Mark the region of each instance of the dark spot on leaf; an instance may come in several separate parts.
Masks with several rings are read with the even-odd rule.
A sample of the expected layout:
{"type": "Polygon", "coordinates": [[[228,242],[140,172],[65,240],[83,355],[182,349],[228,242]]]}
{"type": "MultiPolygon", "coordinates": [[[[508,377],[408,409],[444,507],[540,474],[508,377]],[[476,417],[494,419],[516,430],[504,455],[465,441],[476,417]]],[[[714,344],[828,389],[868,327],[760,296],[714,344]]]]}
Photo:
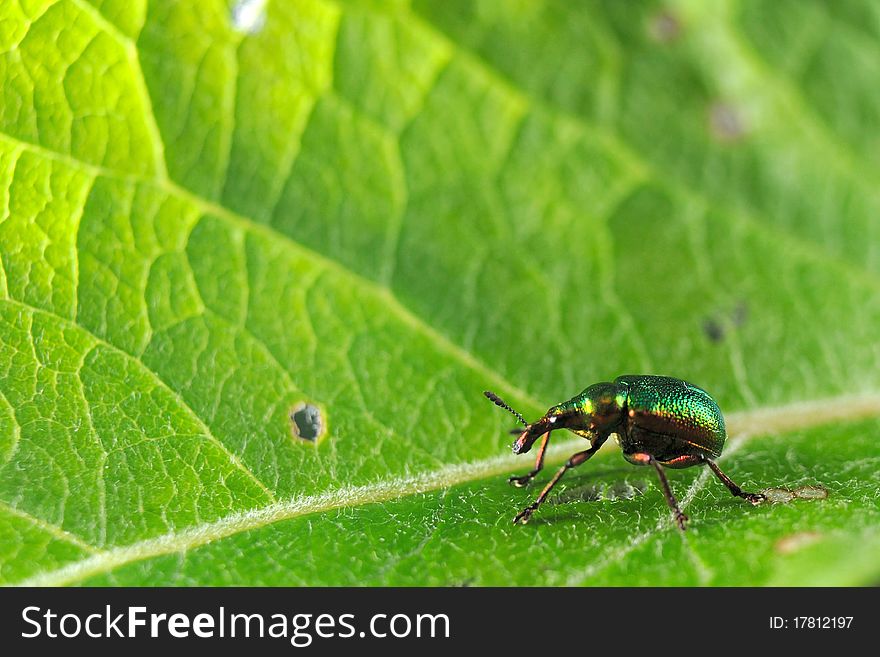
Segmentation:
{"type": "Polygon", "coordinates": [[[713,318],[706,318],[703,322],[703,331],[709,340],[716,343],[720,342],[724,339],[725,333],[724,327],[720,322],[713,318]]]}
{"type": "Polygon", "coordinates": [[[711,135],[721,142],[729,143],[738,141],[744,137],[747,131],[747,126],[740,110],[733,105],[723,102],[716,102],[709,108],[709,127],[711,135]]]}
{"type": "Polygon", "coordinates": [[[778,540],[774,546],[777,552],[783,554],[790,554],[818,541],[822,538],[822,534],[810,531],[808,532],[798,532],[784,537],[778,540]]]}
{"type": "Polygon", "coordinates": [[[681,36],[682,32],[682,25],[680,21],[674,14],[667,10],[664,10],[657,13],[650,18],[648,24],[648,31],[649,37],[657,43],[666,44],[673,42],[681,36]]]}
{"type": "Polygon", "coordinates": [[[804,486],[795,489],[779,488],[771,488],[761,491],[765,496],[768,503],[788,503],[795,499],[812,500],[826,499],[828,496],[828,490],[820,486],[804,486]]]}
{"type": "Polygon", "coordinates": [[[711,342],[718,343],[723,341],[729,331],[744,325],[748,318],[749,310],[748,304],[744,301],[740,301],[732,308],[716,309],[712,314],[707,316],[703,319],[702,328],[704,334],[711,342]]]}
{"type": "Polygon", "coordinates": [[[743,326],[749,318],[749,307],[746,301],[740,301],[734,309],[731,317],[735,326],[743,326]]]}
{"type": "Polygon", "coordinates": [[[320,409],[316,406],[306,403],[300,403],[292,409],[289,416],[292,422],[292,431],[295,437],[312,442],[317,442],[324,434],[327,427],[320,409]]]}

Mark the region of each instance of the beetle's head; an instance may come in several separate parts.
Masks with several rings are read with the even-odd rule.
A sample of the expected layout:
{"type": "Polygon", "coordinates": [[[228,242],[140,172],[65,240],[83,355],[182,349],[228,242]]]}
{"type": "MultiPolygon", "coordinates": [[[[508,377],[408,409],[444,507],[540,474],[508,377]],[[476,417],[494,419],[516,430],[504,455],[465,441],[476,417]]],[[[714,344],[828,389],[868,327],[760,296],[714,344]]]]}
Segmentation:
{"type": "Polygon", "coordinates": [[[536,440],[549,431],[559,429],[568,429],[577,430],[582,436],[584,432],[599,434],[613,431],[621,423],[625,396],[616,384],[605,382],[592,385],[572,399],[550,408],[545,415],[534,423],[527,424],[512,446],[515,453],[519,454],[528,452],[536,440]]]}
{"type": "Polygon", "coordinates": [[[622,403],[617,394],[617,387],[610,383],[600,383],[592,386],[573,399],[550,408],[544,416],[532,423],[527,423],[521,415],[493,393],[488,391],[483,394],[495,404],[509,411],[520,421],[524,427],[511,447],[515,454],[527,453],[538,439],[549,431],[559,429],[576,429],[582,431],[600,431],[613,427],[619,422],[622,403]]]}

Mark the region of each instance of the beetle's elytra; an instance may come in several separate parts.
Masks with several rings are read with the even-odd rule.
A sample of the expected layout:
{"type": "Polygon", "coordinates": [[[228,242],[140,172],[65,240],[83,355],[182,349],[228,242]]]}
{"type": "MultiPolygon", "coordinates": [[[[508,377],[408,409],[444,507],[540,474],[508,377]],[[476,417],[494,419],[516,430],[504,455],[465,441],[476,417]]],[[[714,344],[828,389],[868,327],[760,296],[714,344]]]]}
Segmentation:
{"type": "Polygon", "coordinates": [[[761,494],[745,492],[720,470],[714,460],[720,456],[726,437],[724,419],[716,402],[706,391],[681,379],[650,375],[623,375],[611,382],[603,382],[592,385],[571,399],[552,407],[536,422],[526,423],[523,417],[492,392],[484,393],[492,402],[514,414],[525,427],[512,446],[516,454],[528,452],[537,440],[541,440],[534,469],[525,475],[509,477],[510,484],[525,487],[541,470],[551,431],[566,429],[589,440],[590,448],[572,455],[532,503],[513,518],[515,523],[526,523],[567,470],[586,462],[612,434],[616,434],[625,459],[635,465],[652,465],[657,473],[665,496],[680,529],[684,530],[688,519],[678,506],[663,469],[708,465],[732,494],[756,505],[766,498],[761,494]]]}

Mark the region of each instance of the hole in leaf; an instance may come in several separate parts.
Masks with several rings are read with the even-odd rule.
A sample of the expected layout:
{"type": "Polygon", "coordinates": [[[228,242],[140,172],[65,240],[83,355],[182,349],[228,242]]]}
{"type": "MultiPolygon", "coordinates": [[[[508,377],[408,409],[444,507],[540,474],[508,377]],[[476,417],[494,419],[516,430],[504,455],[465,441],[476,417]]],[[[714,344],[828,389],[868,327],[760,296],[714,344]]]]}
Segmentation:
{"type": "Polygon", "coordinates": [[[292,431],[295,437],[314,443],[317,443],[324,435],[326,431],[326,424],[321,409],[312,404],[304,403],[300,403],[293,407],[289,415],[292,423],[292,431]]]}

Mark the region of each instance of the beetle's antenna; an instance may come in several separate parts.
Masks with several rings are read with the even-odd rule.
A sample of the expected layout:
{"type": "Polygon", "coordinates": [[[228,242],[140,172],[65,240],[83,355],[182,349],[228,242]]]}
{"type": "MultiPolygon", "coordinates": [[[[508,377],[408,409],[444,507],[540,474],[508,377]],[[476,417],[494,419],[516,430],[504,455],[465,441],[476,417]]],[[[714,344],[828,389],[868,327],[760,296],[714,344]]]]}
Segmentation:
{"type": "Polygon", "coordinates": [[[497,395],[490,391],[484,391],[485,396],[496,405],[508,411],[512,414],[528,429],[529,425],[524,419],[523,416],[512,408],[497,395]]]}

